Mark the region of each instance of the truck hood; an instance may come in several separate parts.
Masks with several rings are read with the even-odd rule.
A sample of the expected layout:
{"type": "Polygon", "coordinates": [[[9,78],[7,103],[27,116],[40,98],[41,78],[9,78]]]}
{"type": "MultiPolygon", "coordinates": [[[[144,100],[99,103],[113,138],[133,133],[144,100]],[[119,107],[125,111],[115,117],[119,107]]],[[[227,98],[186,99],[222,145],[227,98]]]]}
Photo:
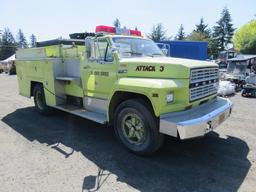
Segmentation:
{"type": "Polygon", "coordinates": [[[203,61],[197,60],[184,59],[169,57],[143,57],[139,58],[124,58],[120,60],[120,70],[127,70],[127,76],[135,77],[139,77],[162,78],[189,78],[190,74],[190,70],[193,68],[214,67],[218,67],[218,65],[214,63],[210,62],[203,61]]]}

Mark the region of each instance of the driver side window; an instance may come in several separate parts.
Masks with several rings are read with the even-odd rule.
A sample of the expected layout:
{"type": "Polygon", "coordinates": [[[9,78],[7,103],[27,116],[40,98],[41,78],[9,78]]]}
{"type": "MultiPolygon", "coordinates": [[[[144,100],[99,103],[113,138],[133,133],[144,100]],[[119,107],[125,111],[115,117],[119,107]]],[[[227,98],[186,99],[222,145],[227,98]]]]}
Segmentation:
{"type": "Polygon", "coordinates": [[[103,62],[112,62],[113,60],[111,51],[110,46],[106,39],[95,39],[95,41],[92,41],[91,44],[91,51],[90,58],[88,58],[92,61],[103,62]]]}

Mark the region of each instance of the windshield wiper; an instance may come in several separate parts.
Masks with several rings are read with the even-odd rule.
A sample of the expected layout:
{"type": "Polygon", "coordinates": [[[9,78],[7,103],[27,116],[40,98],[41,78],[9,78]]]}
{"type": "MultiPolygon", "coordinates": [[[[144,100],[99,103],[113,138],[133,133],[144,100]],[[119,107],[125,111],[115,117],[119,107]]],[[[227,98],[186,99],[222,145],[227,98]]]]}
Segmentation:
{"type": "Polygon", "coordinates": [[[155,56],[159,55],[160,56],[164,55],[160,53],[154,53],[151,55],[155,56]]]}
{"type": "Polygon", "coordinates": [[[162,54],[158,53],[152,53],[154,54],[146,55],[147,56],[151,57],[158,56],[164,56],[162,54]]]}
{"type": "Polygon", "coordinates": [[[142,55],[144,54],[137,52],[128,51],[124,52],[121,53],[129,53],[133,55],[142,55]]]}

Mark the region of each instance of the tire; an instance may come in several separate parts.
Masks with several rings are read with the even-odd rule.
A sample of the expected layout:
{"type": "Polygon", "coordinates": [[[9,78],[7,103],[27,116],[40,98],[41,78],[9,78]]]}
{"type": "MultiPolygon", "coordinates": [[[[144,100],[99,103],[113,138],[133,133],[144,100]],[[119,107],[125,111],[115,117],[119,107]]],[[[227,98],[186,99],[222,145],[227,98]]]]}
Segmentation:
{"type": "Polygon", "coordinates": [[[251,92],[253,92],[253,96],[256,97],[256,90],[255,89],[251,92]]]}
{"type": "Polygon", "coordinates": [[[244,97],[246,97],[246,92],[243,88],[241,95],[244,97]]]}
{"type": "Polygon", "coordinates": [[[49,115],[51,112],[52,111],[50,107],[46,105],[45,96],[43,86],[42,84],[36,84],[34,87],[33,91],[34,101],[34,102],[36,109],[40,114],[45,115],[49,115]]]}
{"type": "Polygon", "coordinates": [[[130,151],[139,155],[149,155],[155,152],[160,148],[162,144],[164,139],[164,135],[159,132],[159,122],[153,113],[152,109],[148,105],[144,100],[140,99],[133,99],[122,102],[118,107],[115,112],[114,121],[114,127],[116,135],[121,143],[130,151]]]}
{"type": "Polygon", "coordinates": [[[10,69],[9,73],[7,74],[11,75],[15,75],[16,74],[14,69],[10,69]]]}

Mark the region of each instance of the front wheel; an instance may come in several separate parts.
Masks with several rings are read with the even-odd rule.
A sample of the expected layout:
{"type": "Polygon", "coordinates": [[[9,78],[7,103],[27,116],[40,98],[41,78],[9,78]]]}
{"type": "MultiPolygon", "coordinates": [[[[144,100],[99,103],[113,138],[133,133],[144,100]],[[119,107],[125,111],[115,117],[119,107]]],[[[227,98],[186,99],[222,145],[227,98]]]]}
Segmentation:
{"type": "Polygon", "coordinates": [[[114,127],[117,136],[122,144],[129,150],[137,154],[144,155],[151,154],[159,149],[163,141],[164,136],[159,132],[159,124],[157,119],[154,115],[152,111],[148,106],[148,105],[144,100],[138,99],[131,99],[133,100],[128,100],[120,104],[117,109],[115,113],[114,127]]]}

